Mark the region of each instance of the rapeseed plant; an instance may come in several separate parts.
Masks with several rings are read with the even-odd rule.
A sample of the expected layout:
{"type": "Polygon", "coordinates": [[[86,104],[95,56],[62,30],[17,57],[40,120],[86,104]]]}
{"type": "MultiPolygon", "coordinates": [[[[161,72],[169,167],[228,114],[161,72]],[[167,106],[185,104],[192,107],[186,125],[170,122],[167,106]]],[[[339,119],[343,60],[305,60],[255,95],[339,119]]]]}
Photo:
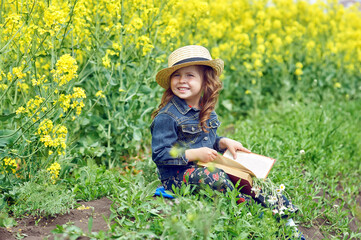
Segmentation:
{"type": "Polygon", "coordinates": [[[61,86],[67,83],[71,80],[77,77],[77,73],[78,67],[75,59],[68,54],[62,55],[56,64],[57,69],[56,70],[52,70],[51,73],[53,73],[54,81],[58,83],[60,87],[61,86]]]}
{"type": "Polygon", "coordinates": [[[55,184],[55,183],[59,176],[59,171],[60,173],[61,168],[60,164],[57,162],[53,162],[55,163],[51,164],[49,168],[47,168],[47,171],[50,173],[53,184],[55,184]]]}
{"type": "MultiPolygon", "coordinates": [[[[14,175],[16,172],[18,167],[17,160],[19,159],[15,159],[6,157],[6,158],[3,159],[3,161],[2,168],[3,171],[4,169],[7,174],[10,170],[14,175]]],[[[2,175],[3,174],[5,173],[2,171],[2,175]]]]}

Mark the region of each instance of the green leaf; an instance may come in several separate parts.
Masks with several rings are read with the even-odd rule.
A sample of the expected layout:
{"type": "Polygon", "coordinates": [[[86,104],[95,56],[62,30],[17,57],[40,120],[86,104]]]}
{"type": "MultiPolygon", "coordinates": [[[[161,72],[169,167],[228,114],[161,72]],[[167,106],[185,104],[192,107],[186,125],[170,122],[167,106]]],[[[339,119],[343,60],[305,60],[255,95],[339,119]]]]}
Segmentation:
{"type": "Polygon", "coordinates": [[[13,218],[9,217],[7,213],[3,212],[1,213],[0,214],[0,227],[4,227],[8,228],[9,227],[13,227],[17,225],[17,223],[13,218]]]}
{"type": "Polygon", "coordinates": [[[133,140],[136,141],[140,141],[142,137],[142,134],[140,130],[138,129],[134,129],[133,134],[133,140]]]}
{"type": "Polygon", "coordinates": [[[21,133],[21,131],[11,130],[0,130],[0,147],[4,147],[8,145],[13,143],[19,136],[21,133]]]}
{"type": "Polygon", "coordinates": [[[88,231],[90,234],[92,229],[93,223],[93,219],[92,215],[89,219],[88,224],[88,231]]]}
{"type": "Polygon", "coordinates": [[[16,117],[16,113],[13,113],[5,115],[0,115],[0,121],[5,121],[9,119],[14,117],[15,115],[16,117]]]}
{"type": "Polygon", "coordinates": [[[231,101],[227,99],[228,100],[224,100],[223,99],[222,104],[227,110],[232,111],[232,107],[233,105],[231,101]]]}

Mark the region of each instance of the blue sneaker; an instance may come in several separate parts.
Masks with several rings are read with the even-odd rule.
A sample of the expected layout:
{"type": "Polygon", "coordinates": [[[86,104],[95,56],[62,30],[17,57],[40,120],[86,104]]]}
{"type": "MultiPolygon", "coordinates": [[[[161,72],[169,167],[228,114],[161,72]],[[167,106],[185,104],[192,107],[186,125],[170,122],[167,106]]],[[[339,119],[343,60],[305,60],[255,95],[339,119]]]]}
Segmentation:
{"type": "Polygon", "coordinates": [[[161,186],[157,188],[155,193],[154,196],[164,196],[162,197],[172,199],[175,197],[167,193],[166,192],[163,186],[161,186]]]}

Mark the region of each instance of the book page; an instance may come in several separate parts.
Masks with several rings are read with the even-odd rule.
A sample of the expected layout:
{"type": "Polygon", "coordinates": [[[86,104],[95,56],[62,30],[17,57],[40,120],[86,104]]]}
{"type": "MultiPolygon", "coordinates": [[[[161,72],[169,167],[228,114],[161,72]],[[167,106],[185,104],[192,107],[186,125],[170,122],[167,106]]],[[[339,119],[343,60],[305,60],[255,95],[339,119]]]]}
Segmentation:
{"type": "MultiPolygon", "coordinates": [[[[275,163],[275,159],[253,153],[246,153],[238,150],[237,154],[237,158],[235,161],[239,163],[245,167],[253,172],[257,178],[266,178],[274,163],[275,163]]],[[[233,160],[233,155],[227,150],[224,154],[223,156],[233,160]]]]}

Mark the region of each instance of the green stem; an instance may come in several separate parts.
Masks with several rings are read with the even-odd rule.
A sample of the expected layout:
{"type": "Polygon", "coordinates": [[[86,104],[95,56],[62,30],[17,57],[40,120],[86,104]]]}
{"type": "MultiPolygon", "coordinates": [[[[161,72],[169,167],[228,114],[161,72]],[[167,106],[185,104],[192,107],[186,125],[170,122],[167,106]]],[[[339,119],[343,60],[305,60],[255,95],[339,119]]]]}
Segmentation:
{"type": "MultiPolygon", "coordinates": [[[[47,111],[44,115],[33,123],[27,128],[23,131],[23,135],[25,133],[33,126],[41,120],[46,116],[48,115],[48,113],[54,109],[56,105],[54,105],[51,109],[47,111]]],[[[14,142],[10,147],[10,148],[16,144],[17,142],[21,137],[21,134],[14,142]]],[[[18,129],[17,128],[16,132],[19,131],[19,129],[21,129],[21,128],[18,129]]],[[[28,119],[27,123],[29,121],[28,119]]],[[[40,110],[40,107],[39,108],[40,110]]]]}
{"type": "Polygon", "coordinates": [[[67,30],[72,20],[74,13],[74,9],[76,4],[78,0],[75,0],[75,1],[71,9],[70,13],[70,17],[69,21],[68,21],[66,26],[64,30],[64,33],[59,46],[58,51],[60,51],[64,41],[66,33],[67,33],[67,30]]]}
{"type": "Polygon", "coordinates": [[[25,156],[14,153],[10,153],[13,155],[19,158],[23,159],[27,159],[33,156],[34,155],[43,148],[45,147],[43,146],[42,146],[38,148],[35,148],[36,150],[30,154],[29,155],[25,155],[25,156]]]}
{"type": "Polygon", "coordinates": [[[108,128],[108,133],[107,146],[108,150],[110,147],[110,143],[111,145],[110,141],[111,137],[111,118],[109,110],[107,112],[109,121],[108,128]]]}
{"type": "Polygon", "coordinates": [[[1,0],[0,9],[0,22],[3,22],[3,14],[2,14],[4,7],[4,0],[1,0]]]}
{"type": "MultiPolygon", "coordinates": [[[[14,132],[11,134],[3,136],[0,136],[0,140],[2,138],[5,138],[13,136],[15,134],[27,124],[41,109],[48,101],[51,96],[53,96],[53,94],[49,94],[47,98],[39,107],[30,117],[27,121],[14,132]]],[[[53,106],[52,110],[54,108],[53,106]]],[[[53,90],[52,92],[54,92],[53,90]]],[[[33,123],[32,125],[34,125],[33,123]]]]}
{"type": "Polygon", "coordinates": [[[4,52],[6,47],[7,49],[7,47],[12,41],[15,37],[20,31],[24,26],[25,24],[24,22],[23,24],[18,30],[9,40],[0,50],[0,54],[2,54],[3,50],[4,52]]]}
{"type": "Polygon", "coordinates": [[[88,114],[99,101],[101,97],[98,97],[98,99],[96,101],[91,107],[85,114],[85,115],[88,114]]]}
{"type": "MultiPolygon", "coordinates": [[[[0,102],[2,101],[5,96],[12,86],[18,79],[17,76],[13,81],[12,80],[10,85],[3,94],[0,98],[0,102]]],[[[43,44],[43,43],[47,37],[48,36],[47,34],[39,45],[35,52],[32,55],[26,63],[25,65],[27,65],[35,55],[40,48],[43,44]]],[[[1,54],[1,50],[0,52],[1,54]]]]}

